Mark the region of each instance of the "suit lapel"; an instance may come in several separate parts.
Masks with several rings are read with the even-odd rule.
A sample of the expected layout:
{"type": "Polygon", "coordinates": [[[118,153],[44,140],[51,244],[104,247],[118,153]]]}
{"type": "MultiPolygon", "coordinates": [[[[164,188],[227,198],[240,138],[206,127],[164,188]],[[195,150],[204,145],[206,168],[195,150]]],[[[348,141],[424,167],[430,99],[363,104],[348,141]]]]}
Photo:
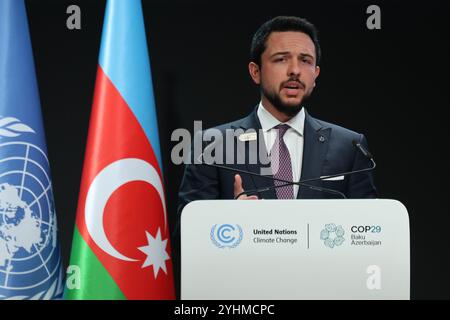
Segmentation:
{"type": "MultiPolygon", "coordinates": [[[[262,133],[261,126],[260,122],[257,116],[257,106],[254,111],[247,117],[243,119],[239,126],[234,128],[242,129],[245,131],[251,129],[255,130],[257,134],[257,141],[258,147],[264,148],[259,153],[257,157],[257,163],[250,163],[250,151],[249,153],[250,145],[249,141],[244,143],[245,155],[245,164],[246,170],[257,174],[261,174],[261,168],[270,168],[270,164],[268,165],[263,165],[263,163],[268,163],[267,158],[267,154],[268,154],[264,140],[264,137],[262,133]],[[266,159],[260,159],[259,155],[263,155],[266,159]]],[[[265,178],[254,176],[250,176],[252,181],[254,185],[254,189],[258,189],[275,186],[273,180],[265,178]]],[[[274,189],[263,192],[259,195],[263,198],[268,199],[277,199],[276,194],[274,189]]],[[[238,143],[243,143],[241,142],[235,142],[238,143]]]]}
{"type": "MultiPolygon", "coordinates": [[[[331,130],[331,128],[325,128],[315,119],[308,114],[305,109],[304,145],[302,165],[301,180],[306,179],[320,177],[328,149],[331,130]]],[[[297,195],[297,199],[302,199],[314,198],[314,193],[317,192],[306,187],[300,187],[299,191],[297,195]]],[[[322,181],[316,181],[307,184],[318,186],[321,186],[322,181]]]]}

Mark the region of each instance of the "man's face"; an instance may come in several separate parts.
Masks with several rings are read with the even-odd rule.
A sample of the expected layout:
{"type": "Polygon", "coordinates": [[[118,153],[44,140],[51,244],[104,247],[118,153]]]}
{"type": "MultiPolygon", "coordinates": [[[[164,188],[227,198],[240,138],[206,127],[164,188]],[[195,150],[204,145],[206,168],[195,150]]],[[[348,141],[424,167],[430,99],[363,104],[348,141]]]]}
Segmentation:
{"type": "Polygon", "coordinates": [[[315,85],[315,81],[321,70],[316,65],[316,56],[314,43],[306,33],[290,31],[288,32],[272,32],[267,39],[266,44],[266,48],[261,57],[261,65],[259,68],[255,63],[252,70],[251,62],[249,68],[253,79],[256,83],[261,85],[262,96],[263,102],[268,102],[279,111],[289,116],[293,116],[299,112],[301,108],[301,104],[312,92],[315,85]]]}

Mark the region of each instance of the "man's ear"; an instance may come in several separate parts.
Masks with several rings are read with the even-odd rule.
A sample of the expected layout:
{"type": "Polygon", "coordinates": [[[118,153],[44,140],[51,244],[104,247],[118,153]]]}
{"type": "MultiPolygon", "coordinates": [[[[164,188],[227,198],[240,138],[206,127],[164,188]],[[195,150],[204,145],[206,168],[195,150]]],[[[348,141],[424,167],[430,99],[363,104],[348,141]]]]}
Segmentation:
{"type": "Polygon", "coordinates": [[[261,81],[260,68],[256,63],[252,62],[250,62],[248,66],[250,75],[255,83],[255,84],[259,85],[261,81]]]}
{"type": "Polygon", "coordinates": [[[315,68],[315,78],[317,78],[319,76],[320,72],[320,67],[317,65],[315,68]]]}

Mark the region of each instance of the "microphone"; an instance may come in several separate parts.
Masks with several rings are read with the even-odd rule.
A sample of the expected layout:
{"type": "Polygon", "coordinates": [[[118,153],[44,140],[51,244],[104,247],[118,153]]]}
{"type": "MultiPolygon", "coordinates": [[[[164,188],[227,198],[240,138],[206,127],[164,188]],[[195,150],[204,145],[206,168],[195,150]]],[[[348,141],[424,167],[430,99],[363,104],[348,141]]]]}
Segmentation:
{"type": "MultiPolygon", "coordinates": [[[[308,185],[306,182],[310,182],[322,180],[326,180],[331,178],[345,176],[374,170],[376,168],[376,164],[373,158],[373,155],[358,142],[355,140],[352,141],[353,146],[357,148],[362,154],[372,162],[372,166],[364,169],[355,170],[336,174],[307,179],[301,180],[297,182],[287,182],[286,184],[257,189],[250,190],[242,192],[235,197],[235,199],[239,198],[242,195],[250,195],[255,194],[282,187],[292,185],[301,185],[309,187],[314,190],[318,191],[322,191],[337,194],[343,197],[341,198],[348,199],[343,193],[336,190],[308,185]]],[[[281,181],[286,182],[286,181],[278,179],[273,178],[273,180],[277,180],[281,181]]]]}
{"type": "MultiPolygon", "coordinates": [[[[201,153],[197,159],[199,163],[208,166],[220,169],[231,171],[235,173],[241,173],[264,178],[269,179],[273,181],[280,181],[286,183],[278,186],[273,186],[264,188],[245,191],[237,195],[234,199],[238,199],[242,195],[249,193],[257,193],[267,191],[272,189],[296,184],[297,185],[306,187],[314,190],[332,194],[341,196],[342,198],[346,199],[346,196],[342,192],[335,190],[327,188],[310,185],[305,183],[306,181],[295,182],[264,175],[252,172],[246,170],[238,169],[222,165],[204,162],[203,159],[203,155],[205,151],[210,145],[214,145],[214,141],[207,145],[201,153]]],[[[309,181],[315,181],[314,179],[309,181]]]]}
{"type": "Polygon", "coordinates": [[[373,159],[373,155],[367,150],[358,142],[355,139],[354,141],[353,139],[352,144],[360,150],[367,158],[372,159],[373,159]]]}

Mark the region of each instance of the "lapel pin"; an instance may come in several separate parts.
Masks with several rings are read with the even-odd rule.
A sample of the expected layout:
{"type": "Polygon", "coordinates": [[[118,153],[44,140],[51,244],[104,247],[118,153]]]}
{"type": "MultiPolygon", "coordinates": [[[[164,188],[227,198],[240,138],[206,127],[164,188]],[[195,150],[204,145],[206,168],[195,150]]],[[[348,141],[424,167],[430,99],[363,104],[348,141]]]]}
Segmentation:
{"type": "Polygon", "coordinates": [[[321,135],[319,138],[319,140],[321,143],[325,142],[326,138],[325,140],[325,137],[321,135]]]}
{"type": "Polygon", "coordinates": [[[257,133],[255,132],[249,132],[251,133],[246,133],[239,135],[238,139],[243,142],[248,141],[252,141],[257,140],[257,133]]]}

